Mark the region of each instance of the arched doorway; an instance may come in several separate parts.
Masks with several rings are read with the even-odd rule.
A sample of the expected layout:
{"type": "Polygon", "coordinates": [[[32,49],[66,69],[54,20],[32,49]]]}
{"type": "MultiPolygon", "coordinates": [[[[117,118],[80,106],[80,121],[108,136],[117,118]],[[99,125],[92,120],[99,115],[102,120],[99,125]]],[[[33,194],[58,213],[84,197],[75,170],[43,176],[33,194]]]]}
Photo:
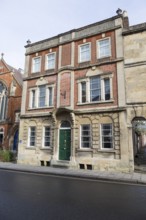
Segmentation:
{"type": "Polygon", "coordinates": [[[132,121],[133,133],[133,142],[134,158],[134,162],[139,165],[145,164],[146,166],[146,122],[145,118],[141,117],[137,117],[132,121]]]}
{"type": "Polygon", "coordinates": [[[63,121],[61,124],[59,134],[59,160],[70,160],[71,152],[71,126],[69,121],[63,121]]]}

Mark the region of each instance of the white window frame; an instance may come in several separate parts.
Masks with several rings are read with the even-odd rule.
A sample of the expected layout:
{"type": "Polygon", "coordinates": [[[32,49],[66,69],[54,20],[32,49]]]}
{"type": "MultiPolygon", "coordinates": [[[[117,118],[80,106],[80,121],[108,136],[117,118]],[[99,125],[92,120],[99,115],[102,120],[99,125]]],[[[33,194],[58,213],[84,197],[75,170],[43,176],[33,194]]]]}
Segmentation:
{"type": "Polygon", "coordinates": [[[92,135],[91,128],[91,124],[81,124],[80,127],[80,148],[83,149],[91,149],[92,141],[92,135]],[[83,138],[82,133],[83,129],[82,131],[83,127],[84,126],[89,126],[89,134],[90,135],[86,136],[90,138],[89,145],[91,146],[87,147],[83,147],[82,144],[82,136],[83,138]]]}
{"type": "Polygon", "coordinates": [[[89,78],[87,78],[85,79],[80,80],[76,83],[78,83],[78,103],[80,104],[84,104],[89,102],[89,91],[88,93],[89,89],[88,86],[89,88],[89,78]],[[86,85],[86,102],[82,102],[82,83],[85,83],[86,85]]]}
{"type": "Polygon", "coordinates": [[[102,90],[101,96],[102,94],[102,100],[109,101],[107,100],[111,100],[111,84],[110,80],[111,82],[110,77],[105,77],[100,79],[103,81],[101,82],[102,90]],[[108,80],[109,80],[109,94],[110,98],[108,99],[106,99],[106,92],[105,81],[108,80]]]}
{"type": "Polygon", "coordinates": [[[93,76],[91,77],[90,78],[90,91],[89,89],[90,95],[90,103],[93,103],[101,101],[101,91],[102,93],[101,84],[101,77],[99,76],[93,76]],[[93,97],[92,92],[93,90],[93,93],[96,91],[98,90],[100,92],[98,94],[100,95],[100,99],[98,100],[93,101],[91,100],[93,97]],[[93,78],[98,80],[100,88],[99,86],[99,88],[97,87],[98,88],[93,88],[93,85],[91,90],[91,82],[94,82],[92,80],[93,78]]]}
{"type": "MultiPolygon", "coordinates": [[[[114,148],[114,144],[113,131],[113,124],[111,123],[101,123],[100,126],[100,148],[103,150],[113,150],[114,148]],[[104,125],[111,125],[112,129],[111,130],[111,132],[113,134],[109,135],[109,137],[113,138],[112,139],[112,147],[108,148],[103,147],[103,131],[102,126],[104,125]]],[[[107,137],[108,137],[108,135],[106,136],[107,137]]]]}
{"type": "Polygon", "coordinates": [[[54,106],[54,85],[49,85],[48,87],[47,85],[46,92],[46,106],[50,107],[54,106]],[[50,105],[50,89],[52,89],[52,105],[50,105]]]}
{"type": "Polygon", "coordinates": [[[87,88],[86,88],[86,82],[85,81],[82,81],[80,84],[81,84],[81,101],[82,103],[86,103],[87,100],[87,88]],[[83,87],[83,85],[85,86],[83,87]],[[84,92],[85,94],[83,94],[84,92]],[[84,88],[85,87],[85,88],[84,88]]]}
{"type": "Polygon", "coordinates": [[[38,108],[42,108],[46,106],[46,85],[42,85],[38,86],[38,108]],[[44,89],[44,95],[43,97],[41,93],[40,92],[40,88],[43,87],[44,89]],[[43,99],[44,103],[44,105],[40,106],[41,101],[40,103],[41,99],[43,99]],[[40,94],[41,94],[41,95],[40,96],[40,94]]]}
{"type": "Polygon", "coordinates": [[[4,83],[0,81],[0,83],[3,89],[0,93],[0,121],[1,121],[5,120],[6,116],[7,105],[8,97],[7,93],[7,89],[4,83]]]}
{"type": "Polygon", "coordinates": [[[47,125],[46,124],[43,128],[43,145],[42,143],[43,148],[51,148],[51,126],[47,125]],[[50,128],[50,145],[49,146],[45,146],[45,130],[46,128],[50,128]]]}
{"type": "Polygon", "coordinates": [[[54,86],[56,85],[52,84],[50,85],[44,85],[45,87],[45,105],[43,106],[39,106],[39,90],[41,85],[37,87],[31,88],[29,94],[29,107],[30,109],[34,109],[39,108],[39,109],[44,108],[50,108],[54,106],[54,86]],[[50,95],[49,91],[50,93],[49,89],[51,88],[52,92],[52,105],[50,105],[50,101],[49,97],[50,95]],[[35,106],[32,106],[33,96],[33,91],[35,91],[35,106]]]}
{"type": "Polygon", "coordinates": [[[45,61],[45,70],[55,69],[56,59],[56,52],[54,52],[46,54],[45,61]],[[48,60],[49,56],[52,56],[50,55],[54,55],[54,59],[51,60],[54,60],[53,65],[49,66],[49,58],[48,60]]]}
{"type": "Polygon", "coordinates": [[[111,74],[107,74],[109,75],[99,75],[91,76],[91,77],[80,80],[78,80],[78,104],[83,104],[81,105],[88,104],[104,102],[108,102],[113,100],[113,94],[112,90],[113,92],[112,79],[113,75],[111,74]],[[100,83],[101,95],[101,99],[98,101],[91,101],[90,92],[91,92],[90,87],[90,79],[93,77],[99,77],[100,79],[100,83]],[[106,99],[105,96],[105,80],[108,79],[109,79],[110,91],[110,99],[106,99]],[[86,102],[82,102],[82,85],[81,85],[84,81],[86,84],[86,102]]]}
{"type": "Polygon", "coordinates": [[[82,44],[78,46],[78,50],[79,52],[78,57],[78,61],[79,63],[86,62],[90,61],[91,59],[91,42],[87,42],[89,43],[82,44]],[[89,58],[87,59],[82,59],[81,53],[81,49],[83,46],[87,46],[85,45],[89,45],[89,58]]]}
{"type": "Polygon", "coordinates": [[[30,126],[28,130],[28,147],[29,147],[32,148],[30,147],[35,148],[36,146],[36,126],[30,126]],[[34,139],[35,137],[34,141],[34,145],[31,145],[31,137],[32,139],[31,133],[31,129],[34,128],[35,128],[35,134],[34,139]]]}
{"type": "Polygon", "coordinates": [[[37,101],[37,88],[35,87],[36,88],[31,88],[29,91],[29,108],[32,109],[37,107],[38,106],[37,101]],[[33,90],[35,93],[35,102],[34,100],[35,103],[33,107],[33,104],[33,90]]]}
{"type": "Polygon", "coordinates": [[[32,73],[36,73],[41,71],[41,56],[36,56],[38,57],[33,57],[32,60],[32,73]],[[35,66],[35,60],[38,59],[40,60],[39,64],[39,68],[37,70],[35,66]]]}
{"type": "Polygon", "coordinates": [[[111,39],[109,36],[108,38],[104,38],[100,40],[97,41],[97,59],[109,57],[111,56],[111,39]],[[101,45],[100,43],[104,41],[106,41],[107,39],[109,43],[108,48],[109,46],[108,51],[108,53],[103,55],[101,53],[101,48],[102,50],[101,45]]]}

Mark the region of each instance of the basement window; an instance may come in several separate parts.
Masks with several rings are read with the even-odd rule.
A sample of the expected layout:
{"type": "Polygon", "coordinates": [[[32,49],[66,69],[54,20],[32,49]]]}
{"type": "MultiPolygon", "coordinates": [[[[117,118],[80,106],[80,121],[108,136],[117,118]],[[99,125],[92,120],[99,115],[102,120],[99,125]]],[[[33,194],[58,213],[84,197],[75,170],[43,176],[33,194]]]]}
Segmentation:
{"type": "Polygon", "coordinates": [[[85,165],[83,164],[79,164],[80,169],[85,169],[85,165]]]}

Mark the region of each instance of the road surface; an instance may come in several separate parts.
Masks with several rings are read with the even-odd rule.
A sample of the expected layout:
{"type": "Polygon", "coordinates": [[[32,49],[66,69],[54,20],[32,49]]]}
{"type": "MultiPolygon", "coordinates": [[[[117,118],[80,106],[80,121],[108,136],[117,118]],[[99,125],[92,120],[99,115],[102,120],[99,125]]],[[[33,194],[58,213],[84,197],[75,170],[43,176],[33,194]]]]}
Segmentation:
{"type": "Polygon", "coordinates": [[[146,220],[146,186],[136,185],[120,184],[94,181],[92,180],[85,180],[45,175],[8,171],[0,170],[0,220],[76,220],[146,220]]]}

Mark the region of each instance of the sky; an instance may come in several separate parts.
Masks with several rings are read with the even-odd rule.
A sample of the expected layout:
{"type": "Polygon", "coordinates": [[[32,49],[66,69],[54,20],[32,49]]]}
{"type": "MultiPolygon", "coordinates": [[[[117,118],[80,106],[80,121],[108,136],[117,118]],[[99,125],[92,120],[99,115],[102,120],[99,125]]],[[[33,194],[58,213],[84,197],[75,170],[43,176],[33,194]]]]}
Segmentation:
{"type": "Polygon", "coordinates": [[[52,37],[64,32],[103,20],[117,15],[115,11],[119,8],[127,11],[129,19],[130,25],[133,25],[146,22],[146,0],[102,0],[0,0],[0,24],[1,28],[0,33],[0,57],[3,52],[4,54],[4,60],[10,65],[16,68],[16,69],[20,68],[24,69],[25,55],[25,48],[26,42],[29,38],[32,43],[52,37]]]}

